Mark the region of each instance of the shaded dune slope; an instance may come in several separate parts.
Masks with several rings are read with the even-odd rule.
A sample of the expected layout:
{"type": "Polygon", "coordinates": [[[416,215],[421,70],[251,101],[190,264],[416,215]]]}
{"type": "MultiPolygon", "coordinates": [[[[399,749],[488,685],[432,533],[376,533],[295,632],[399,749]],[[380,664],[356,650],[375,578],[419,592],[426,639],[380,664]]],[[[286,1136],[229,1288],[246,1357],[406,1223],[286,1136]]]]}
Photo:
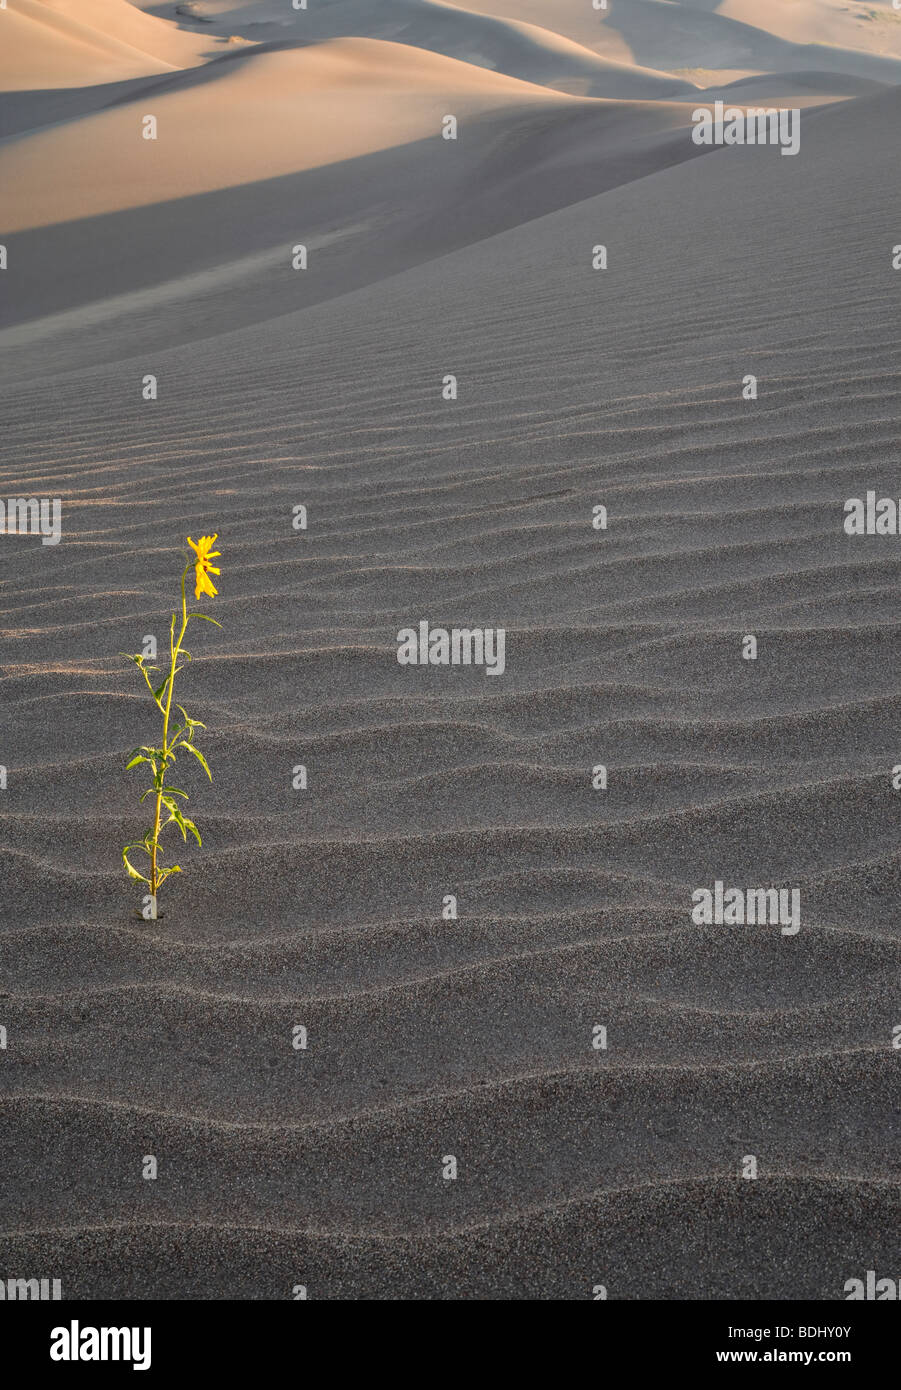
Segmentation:
{"type": "Polygon", "coordinates": [[[4,217],[12,266],[3,322],[35,321],[31,329],[0,333],[0,353],[5,369],[19,377],[47,364],[46,349],[87,362],[196,338],[316,302],[702,152],[687,137],[691,108],[680,103],[600,101],[570,97],[402,45],[363,39],[312,45],[275,44],[164,79],[106,110],[0,145],[0,174],[11,191],[4,217]],[[111,171],[108,182],[85,181],[79,158],[87,144],[111,171]],[[143,142],[140,123],[149,104],[158,120],[159,139],[143,142]],[[292,247],[306,244],[313,269],[302,275],[292,270],[292,247]],[[442,120],[450,110],[460,122],[458,141],[441,139],[442,120]]]}
{"type": "MultiPolygon", "coordinates": [[[[745,70],[824,70],[895,82],[901,55],[901,25],[898,14],[886,5],[879,25],[856,19],[858,11],[872,10],[870,5],[831,4],[829,0],[785,3],[781,0],[646,0],[609,0],[606,13],[578,0],[504,0],[471,0],[468,9],[537,24],[545,23],[552,10],[554,30],[613,60],[678,73],[684,69],[698,77],[706,71],[745,70]]],[[[249,19],[264,12],[267,0],[235,12],[249,19]]],[[[346,0],[331,0],[339,6],[346,0]]]]}

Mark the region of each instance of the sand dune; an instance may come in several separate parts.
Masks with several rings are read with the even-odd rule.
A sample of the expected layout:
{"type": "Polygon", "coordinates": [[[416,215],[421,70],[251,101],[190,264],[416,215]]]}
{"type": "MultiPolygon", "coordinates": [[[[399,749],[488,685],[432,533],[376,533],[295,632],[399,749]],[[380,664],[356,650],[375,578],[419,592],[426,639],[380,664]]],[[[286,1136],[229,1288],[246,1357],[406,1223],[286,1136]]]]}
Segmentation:
{"type": "MultiPolygon", "coordinates": [[[[686,73],[706,86],[705,76],[714,81],[727,81],[727,73],[786,69],[832,71],[887,81],[898,81],[898,63],[901,58],[901,26],[898,14],[883,0],[877,6],[849,5],[842,0],[793,0],[789,5],[777,0],[610,0],[607,12],[597,11],[581,0],[553,0],[553,27],[575,41],[618,62],[634,63],[665,71],[686,73]],[[866,20],[859,11],[881,10],[879,20],[866,20]]],[[[469,9],[538,24],[548,22],[549,7],[546,0],[466,0],[469,9]]]]}
{"type": "Polygon", "coordinates": [[[646,84],[665,75],[706,85],[755,72],[779,70],[831,71],[897,83],[901,58],[901,22],[886,0],[876,5],[846,5],[843,0],[795,0],[789,5],[768,0],[739,0],[714,4],[712,0],[611,0],[606,11],[597,11],[585,0],[475,0],[458,5],[431,0],[381,0],[377,6],[362,0],[325,0],[305,11],[288,11],[279,0],[198,0],[192,9],[212,22],[196,26],[216,34],[233,33],[255,40],[284,38],[290,33],[320,38],[340,33],[395,39],[431,47],[527,77],[510,63],[543,68],[554,83],[589,77],[584,49],[618,66],[605,79],[620,85],[601,95],[652,96],[646,84]],[[564,60],[563,38],[579,46],[583,54],[569,52],[570,73],[555,71],[564,60]],[[627,84],[645,82],[643,90],[627,84]],[[505,31],[497,21],[509,21],[505,31]]]}
{"type": "MultiPolygon", "coordinates": [[[[842,503],[869,490],[898,497],[899,339],[892,251],[901,217],[894,162],[901,93],[847,67],[781,66],[713,91],[803,105],[801,153],[692,146],[689,101],[579,97],[412,44],[363,35],[301,46],[293,20],[229,60],[143,77],[110,107],[0,144],[10,252],[0,350],[0,495],[61,498],[63,543],[0,536],[0,763],[0,1021],[4,1023],[0,1264],[56,1273],[71,1297],[285,1298],[300,1280],[314,1298],[588,1298],[599,1281],[613,1298],[840,1299],[848,1277],[893,1266],[898,1205],[896,1070],[899,854],[897,537],[845,535],[842,503]],[[188,784],[205,844],[186,848],[159,921],[143,922],[117,850],[144,823],[126,753],[157,726],[119,653],[166,629],[183,535],[219,532],[223,554],[215,627],[197,635],[183,693],[206,730],[214,781],[188,784]],[[436,624],[505,628],[505,673],[398,664],[397,630],[425,618],[436,624]],[[691,894],[715,881],[799,890],[801,925],[697,926],[691,894]],[[146,109],[159,115],[160,140],[145,150],[137,129],[146,109]],[[448,109],[464,116],[456,144],[435,133],[448,109]],[[287,251],[308,238],[309,270],[290,272],[287,251]],[[140,1181],[145,1153],[161,1160],[157,1182],[140,1181]],[[742,660],[743,635],[758,637],[758,660],[742,660]],[[157,376],[159,399],[142,400],[144,374],[157,376]]],[[[214,0],[213,39],[277,10],[214,0]]],[[[660,45],[686,6],[621,5],[611,11],[620,28],[662,10],[660,45]]],[[[699,6],[684,34],[736,33],[699,6]]]]}
{"type": "Polygon", "coordinates": [[[849,49],[861,49],[878,54],[901,57],[901,16],[890,0],[868,0],[851,4],[846,0],[795,0],[790,6],[775,0],[682,0],[693,8],[715,10],[720,15],[747,23],[797,43],[815,43],[849,49]]]}
{"type": "MultiPolygon", "coordinates": [[[[635,98],[656,97],[690,90],[691,84],[662,72],[608,59],[544,27],[472,13],[468,8],[436,0],[384,0],[376,7],[367,0],[345,0],[295,16],[294,32],[313,39],[362,35],[394,41],[445,54],[485,68],[580,95],[635,98]]],[[[254,33],[249,25],[243,32],[254,33]]]]}
{"type": "MultiPolygon", "coordinates": [[[[220,47],[219,42],[210,35],[194,32],[174,20],[159,16],[160,6],[153,6],[154,13],[147,14],[128,0],[27,0],[32,8],[51,13],[42,15],[46,23],[55,15],[57,23],[76,21],[96,33],[150,55],[173,67],[189,67],[210,56],[220,47]]],[[[26,0],[11,0],[12,5],[25,4],[26,0]]]]}
{"type": "Polygon", "coordinates": [[[126,0],[10,0],[2,15],[0,51],[0,139],[37,127],[63,122],[101,108],[128,94],[135,95],[152,77],[201,64],[209,58],[234,50],[226,36],[196,35],[154,15],[146,15],[126,0]]]}
{"type": "Polygon", "coordinates": [[[825,104],[829,99],[874,95],[884,88],[886,84],[866,78],[833,72],[781,72],[749,76],[726,83],[704,88],[703,103],[720,98],[730,105],[789,103],[802,109],[812,103],[825,104]]]}
{"type": "Polygon", "coordinates": [[[11,232],[145,205],[345,161],[431,135],[438,139],[449,96],[455,99],[461,117],[522,102],[562,104],[566,99],[538,87],[476,69],[468,64],[401,45],[350,39],[310,46],[250,50],[144,87],[138,103],[126,101],[63,126],[11,142],[0,150],[3,177],[12,190],[5,225],[11,232]],[[109,180],[86,182],[79,173],[80,157],[86,149],[109,170],[109,180]],[[150,104],[157,122],[157,139],[143,139],[143,117],[150,104]]]}
{"type": "Polygon", "coordinates": [[[625,1297],[645,1297],[650,1287],[663,1299],[702,1296],[712,1289],[706,1274],[708,1245],[751,1249],[762,1225],[770,1232],[768,1276],[738,1260],[731,1271],[728,1296],[752,1300],[774,1292],[786,1298],[819,1298],[823,1272],[839,1287],[860,1243],[870,1239],[875,1264],[892,1266],[891,1232],[899,1217],[896,1195],[886,1186],[826,1174],[801,1178],[775,1177],[752,1208],[728,1181],[715,1178],[627,1188],[535,1210],[492,1228],[483,1221],[445,1233],[426,1232],[412,1239],[345,1235],[333,1238],[304,1226],[224,1224],[214,1216],[188,1223],[145,1219],[18,1234],[6,1246],[16,1267],[31,1268],[52,1256],[54,1268],[72,1270],[72,1283],[141,1299],[148,1250],[156,1268],[167,1270],[173,1295],[191,1297],[204,1288],[222,1297],[281,1298],[298,1283],[298,1272],[315,1271],[321,1296],[408,1299],[443,1298],[451,1285],[460,1298],[585,1298],[584,1271],[593,1270],[589,1291],[598,1282],[597,1265],[625,1297]],[[802,1243],[795,1234],[800,1224],[809,1234],[802,1243]]]}
{"type": "Polygon", "coordinates": [[[206,335],[325,299],[607,188],[700,153],[687,137],[691,108],[675,102],[607,102],[573,98],[407,46],[366,40],[338,40],[308,47],[265,47],[169,78],[132,100],[0,146],[0,177],[10,189],[5,223],[17,269],[7,301],[5,322],[32,320],[29,329],[0,333],[0,359],[19,377],[31,370],[32,353],[65,355],[77,340],[79,361],[100,360],[206,335]],[[87,148],[116,176],[100,183],[82,178],[83,151],[87,148]],[[303,275],[291,271],[291,247],[306,244],[313,267],[303,275]],[[450,111],[462,125],[457,143],[441,139],[442,119],[450,111]],[[156,142],[141,139],[142,117],[150,109],[159,122],[156,142]]]}
{"type": "Polygon", "coordinates": [[[132,77],[169,70],[169,64],[63,14],[58,14],[36,0],[15,0],[3,16],[3,42],[0,46],[0,83],[5,90],[55,85],[74,86],[132,77]]]}
{"type": "Polygon", "coordinates": [[[211,49],[209,38],[203,41],[161,19],[146,15],[124,0],[10,0],[2,17],[2,43],[0,47],[0,91],[56,86],[66,88],[127,79],[194,65],[211,49]]]}

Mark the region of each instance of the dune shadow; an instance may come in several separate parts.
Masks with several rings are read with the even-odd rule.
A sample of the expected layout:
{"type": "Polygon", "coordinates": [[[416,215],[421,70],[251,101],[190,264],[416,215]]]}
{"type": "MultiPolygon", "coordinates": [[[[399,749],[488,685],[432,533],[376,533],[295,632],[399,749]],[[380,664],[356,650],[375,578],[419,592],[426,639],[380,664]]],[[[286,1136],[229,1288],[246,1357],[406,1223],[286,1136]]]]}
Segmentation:
{"type": "MultiPolygon", "coordinates": [[[[4,328],[127,296],[141,298],[121,307],[134,333],[132,352],[149,346],[140,329],[153,321],[149,343],[162,348],[292,312],[362,287],[666,167],[708,153],[688,140],[685,128],[660,128],[659,115],[635,113],[635,126],[645,125],[645,141],[614,129],[632,114],[628,107],[564,105],[553,110],[517,107],[476,117],[467,146],[436,159],[436,137],[429,137],[325,166],[9,235],[6,242],[17,273],[7,288],[4,328]],[[300,242],[310,249],[310,269],[299,275],[291,270],[292,247],[300,242]],[[203,313],[186,317],[183,306],[197,291],[203,313]]],[[[7,342],[5,358],[17,355],[7,342]]]]}

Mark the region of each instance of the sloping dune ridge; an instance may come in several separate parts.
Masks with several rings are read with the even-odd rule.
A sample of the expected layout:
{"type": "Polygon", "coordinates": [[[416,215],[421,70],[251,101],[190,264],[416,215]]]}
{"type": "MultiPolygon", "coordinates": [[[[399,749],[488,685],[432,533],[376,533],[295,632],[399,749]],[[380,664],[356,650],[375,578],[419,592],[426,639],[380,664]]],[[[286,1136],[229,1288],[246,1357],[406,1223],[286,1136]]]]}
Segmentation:
{"type": "Polygon", "coordinates": [[[198,63],[209,42],[142,12],[126,0],[7,0],[0,57],[0,89],[28,90],[34,87],[74,87],[144,76],[198,63]]]}
{"type": "Polygon", "coordinates": [[[235,327],[356,287],[611,186],[699,153],[686,137],[691,107],[681,102],[576,98],[406,45],[351,38],[298,47],[263,45],[201,69],[166,77],[136,97],[0,144],[0,178],[9,190],[5,211],[9,253],[17,267],[6,301],[5,324],[23,326],[0,336],[0,359],[10,376],[31,375],[36,362],[106,359],[235,327]],[[449,104],[468,132],[441,163],[434,160],[435,136],[449,104]],[[292,276],[290,250],[300,235],[317,260],[316,276],[292,276]],[[89,146],[108,174],[101,182],[85,180],[80,155],[89,146]],[[141,140],[142,118],[151,104],[160,139],[141,140]]]}
{"type": "Polygon", "coordinates": [[[901,496],[897,141],[901,50],[856,48],[830,0],[787,32],[755,10],[757,63],[732,62],[721,25],[752,27],[748,5],[612,3],[603,43],[567,2],[395,6],[407,36],[355,2],[320,6],[317,33],[266,0],[170,6],[13,0],[0,17],[0,73],[16,131],[0,141],[6,268],[0,272],[0,496],[60,499],[63,539],[0,534],[0,1025],[0,1270],[52,1270],[70,1297],[289,1299],[298,1283],[319,1299],[591,1299],[601,1284],[611,1299],[843,1299],[846,1280],[897,1267],[899,922],[899,536],[846,534],[846,499],[901,496]],[[185,535],[218,534],[222,573],[178,695],[202,721],[213,781],[184,772],[204,846],[183,847],[158,920],[143,921],[119,852],[146,824],[127,754],[158,732],[151,702],[120,655],[166,633],[185,535]],[[717,96],[801,109],[799,152],[693,144],[692,110],[717,96]],[[506,632],[504,668],[399,664],[397,635],[419,623],[506,632]],[[693,893],[716,885],[798,890],[799,926],[694,922],[693,893]],[[40,94],[78,88],[80,104],[47,123],[40,94]],[[560,87],[560,54],[587,73],[590,90],[560,87]],[[453,33],[508,47],[488,64],[453,33]]]}

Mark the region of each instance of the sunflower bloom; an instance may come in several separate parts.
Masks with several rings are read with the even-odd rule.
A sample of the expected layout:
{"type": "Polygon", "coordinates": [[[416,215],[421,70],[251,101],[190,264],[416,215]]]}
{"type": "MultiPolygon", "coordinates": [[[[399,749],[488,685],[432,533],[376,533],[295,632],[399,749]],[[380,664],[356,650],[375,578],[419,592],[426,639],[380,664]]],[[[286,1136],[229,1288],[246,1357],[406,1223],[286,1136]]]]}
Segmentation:
{"type": "Polygon", "coordinates": [[[212,566],[209,560],[219,557],[221,553],[211,549],[217,539],[218,533],[211,536],[203,536],[196,543],[188,536],[188,543],[196,553],[195,572],[196,585],[195,590],[195,598],[199,600],[202,594],[216,596],[218,592],[209,577],[210,574],[219,575],[219,568],[212,566]]]}

